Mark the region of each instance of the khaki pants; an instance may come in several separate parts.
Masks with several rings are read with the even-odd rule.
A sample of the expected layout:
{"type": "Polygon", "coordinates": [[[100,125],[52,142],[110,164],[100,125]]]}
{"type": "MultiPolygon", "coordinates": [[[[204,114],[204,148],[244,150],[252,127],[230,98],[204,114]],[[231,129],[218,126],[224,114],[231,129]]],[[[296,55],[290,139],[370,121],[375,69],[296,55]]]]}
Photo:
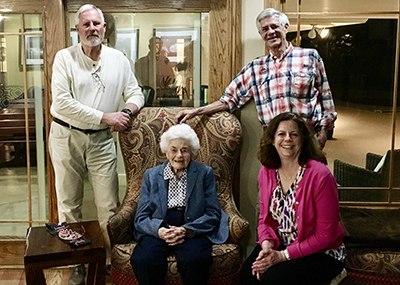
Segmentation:
{"type": "Polygon", "coordinates": [[[110,216],[114,214],[119,205],[118,186],[117,159],[115,146],[113,138],[109,130],[102,131],[91,134],[86,134],[78,130],[69,129],[52,121],[49,140],[49,151],[54,168],[56,189],[58,205],[59,222],[78,222],[82,220],[82,206],[84,190],[84,179],[87,174],[93,189],[95,202],[97,209],[98,218],[107,247],[108,258],[110,255],[110,243],[106,226],[110,216]]]}

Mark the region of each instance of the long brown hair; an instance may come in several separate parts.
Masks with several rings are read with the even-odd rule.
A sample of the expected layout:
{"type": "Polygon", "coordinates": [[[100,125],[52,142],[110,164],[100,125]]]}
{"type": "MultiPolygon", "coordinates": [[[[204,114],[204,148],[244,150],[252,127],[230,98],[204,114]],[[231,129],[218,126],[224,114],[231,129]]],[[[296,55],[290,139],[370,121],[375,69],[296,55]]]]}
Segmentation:
{"type": "Polygon", "coordinates": [[[293,121],[298,125],[301,142],[301,149],[298,161],[300,165],[305,165],[310,158],[321,162],[327,165],[327,160],[319,145],[315,136],[311,131],[302,117],[293,113],[286,112],[278,115],[271,120],[260,141],[258,154],[258,158],[262,165],[268,168],[275,169],[280,167],[281,161],[277,151],[273,144],[277,128],[282,121],[293,121]]]}

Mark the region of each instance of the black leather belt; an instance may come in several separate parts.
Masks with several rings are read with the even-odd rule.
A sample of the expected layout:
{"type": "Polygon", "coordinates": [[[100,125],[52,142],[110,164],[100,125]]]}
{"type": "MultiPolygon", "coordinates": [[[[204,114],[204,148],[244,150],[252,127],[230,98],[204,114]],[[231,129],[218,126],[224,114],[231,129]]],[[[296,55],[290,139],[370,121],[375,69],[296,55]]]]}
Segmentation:
{"type": "Polygon", "coordinates": [[[109,128],[103,129],[81,129],[73,126],[57,118],[53,117],[53,121],[57,123],[70,129],[72,129],[80,131],[86,134],[90,134],[98,132],[107,130],[109,128]]]}

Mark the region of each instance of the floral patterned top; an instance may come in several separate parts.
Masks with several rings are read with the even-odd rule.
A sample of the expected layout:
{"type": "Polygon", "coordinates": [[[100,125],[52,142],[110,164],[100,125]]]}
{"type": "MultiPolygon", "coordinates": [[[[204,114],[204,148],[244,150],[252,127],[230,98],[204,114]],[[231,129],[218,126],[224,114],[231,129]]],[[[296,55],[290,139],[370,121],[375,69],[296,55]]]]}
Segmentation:
{"type": "MultiPolygon", "coordinates": [[[[303,177],[306,167],[300,167],[296,177],[289,190],[284,194],[281,184],[281,180],[277,168],[276,173],[277,185],[272,194],[269,210],[271,217],[278,223],[277,231],[277,235],[283,245],[288,246],[296,240],[298,236],[298,231],[296,215],[295,211],[296,193],[297,186],[303,177]]],[[[331,249],[323,252],[342,262],[344,262],[346,257],[346,250],[343,242],[342,245],[335,249],[331,249]]]]}

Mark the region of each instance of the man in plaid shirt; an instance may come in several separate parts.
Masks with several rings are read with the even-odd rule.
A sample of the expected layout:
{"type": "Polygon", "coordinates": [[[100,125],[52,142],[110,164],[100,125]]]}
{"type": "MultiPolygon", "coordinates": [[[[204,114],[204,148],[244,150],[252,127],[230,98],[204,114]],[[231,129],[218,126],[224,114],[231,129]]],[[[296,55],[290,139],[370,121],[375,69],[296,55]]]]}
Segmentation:
{"type": "Polygon", "coordinates": [[[232,111],[236,108],[240,108],[254,97],[259,120],[265,127],[273,117],[284,112],[291,112],[301,115],[317,134],[319,143],[323,149],[327,138],[327,131],[333,128],[337,115],[322,59],[315,49],[310,49],[295,47],[286,39],[289,25],[289,20],[285,14],[270,7],[262,11],[258,16],[256,22],[259,33],[270,49],[270,54],[256,58],[242,69],[225,90],[224,95],[217,101],[209,105],[179,112],[176,117],[176,122],[183,122],[195,116],[214,113],[227,110],[232,111]]]}

